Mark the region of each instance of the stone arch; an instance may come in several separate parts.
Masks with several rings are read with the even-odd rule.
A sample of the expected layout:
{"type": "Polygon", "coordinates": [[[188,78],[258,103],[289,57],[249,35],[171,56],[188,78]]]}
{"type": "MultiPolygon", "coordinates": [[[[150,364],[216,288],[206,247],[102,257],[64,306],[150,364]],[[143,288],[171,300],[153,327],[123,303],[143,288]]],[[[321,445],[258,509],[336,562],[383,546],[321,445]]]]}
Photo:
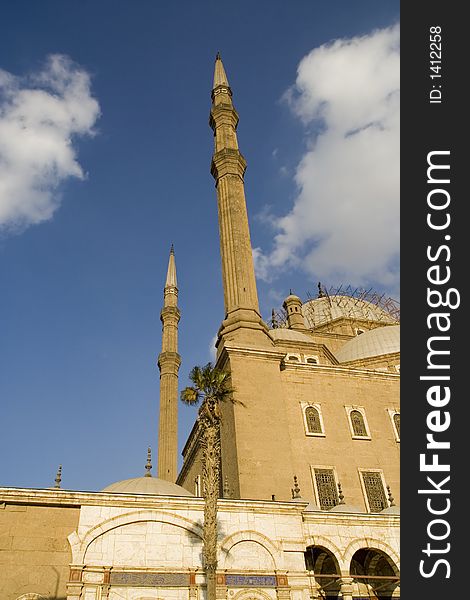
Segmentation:
{"type": "Polygon", "coordinates": [[[352,557],[350,567],[350,576],[354,579],[358,595],[369,597],[372,592],[373,597],[390,599],[399,585],[399,572],[396,565],[388,553],[373,546],[363,547],[357,550],[352,557]]]}
{"type": "Polygon", "coordinates": [[[42,595],[37,593],[29,592],[31,593],[27,593],[23,594],[17,598],[15,599],[18,600],[45,600],[45,596],[42,595]]]}
{"type": "Polygon", "coordinates": [[[68,539],[72,552],[72,564],[83,564],[85,555],[88,547],[96,538],[112,530],[125,525],[129,525],[135,523],[153,521],[171,524],[186,530],[198,537],[202,540],[202,536],[203,532],[201,526],[188,519],[172,513],[168,513],[164,511],[150,510],[140,510],[118,515],[102,522],[89,529],[81,538],[76,531],[69,535],[68,539]]]}
{"type": "Polygon", "coordinates": [[[314,536],[309,536],[307,539],[307,547],[315,546],[322,547],[329,551],[335,558],[341,571],[343,569],[343,554],[339,548],[332,542],[330,538],[325,537],[321,535],[316,535],[314,536]]]}
{"type": "Polygon", "coordinates": [[[232,600],[273,600],[272,596],[269,595],[266,591],[256,588],[252,589],[248,589],[239,591],[234,595],[232,600]]]}
{"type": "Polygon", "coordinates": [[[316,540],[317,543],[307,546],[306,550],[304,554],[305,558],[305,566],[311,579],[311,584],[314,583],[318,590],[328,590],[328,595],[337,595],[340,590],[341,567],[337,555],[316,540]]]}
{"type": "Polygon", "coordinates": [[[223,569],[224,568],[228,555],[233,547],[242,542],[253,542],[257,543],[264,548],[270,556],[272,560],[274,570],[282,568],[282,554],[277,546],[266,536],[254,530],[246,530],[237,532],[226,537],[221,543],[219,552],[220,556],[220,563],[223,569]]]}
{"type": "Polygon", "coordinates": [[[399,573],[400,563],[400,558],[396,551],[389,545],[379,540],[370,538],[356,539],[348,545],[343,554],[343,563],[348,571],[353,557],[356,552],[363,549],[377,550],[382,552],[389,557],[392,562],[397,573],[399,573]]]}

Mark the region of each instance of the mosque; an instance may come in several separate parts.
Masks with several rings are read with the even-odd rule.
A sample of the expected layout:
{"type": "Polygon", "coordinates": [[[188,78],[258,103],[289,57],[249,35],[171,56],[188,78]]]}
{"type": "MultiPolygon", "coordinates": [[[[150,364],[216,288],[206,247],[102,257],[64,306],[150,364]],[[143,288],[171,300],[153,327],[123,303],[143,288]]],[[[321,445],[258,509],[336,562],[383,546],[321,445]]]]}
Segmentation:
{"type": "MultiPolygon", "coordinates": [[[[327,290],[319,283],[318,297],[303,301],[291,292],[268,324],[260,315],[244,190],[245,161],[237,144],[238,115],[220,55],[216,56],[210,120],[215,145],[211,168],[217,194],[225,315],[218,333],[216,367],[229,372],[236,402],[222,407],[221,435],[221,481],[218,504],[218,569],[216,575],[216,600],[305,600],[325,598],[362,599],[399,599],[399,482],[400,420],[399,395],[400,364],[399,343],[399,311],[396,303],[377,294],[344,288],[327,290]]],[[[177,473],[178,375],[181,359],[178,353],[178,289],[174,248],[170,252],[162,312],[162,350],[157,361],[160,372],[160,403],[158,477],[153,476],[150,453],[144,475],[115,483],[96,493],[61,489],[59,471],[54,489],[0,488],[0,596],[1,600],[205,600],[206,583],[202,554],[203,501],[201,486],[201,424],[197,419],[184,447],[182,469],[177,473]]]]}

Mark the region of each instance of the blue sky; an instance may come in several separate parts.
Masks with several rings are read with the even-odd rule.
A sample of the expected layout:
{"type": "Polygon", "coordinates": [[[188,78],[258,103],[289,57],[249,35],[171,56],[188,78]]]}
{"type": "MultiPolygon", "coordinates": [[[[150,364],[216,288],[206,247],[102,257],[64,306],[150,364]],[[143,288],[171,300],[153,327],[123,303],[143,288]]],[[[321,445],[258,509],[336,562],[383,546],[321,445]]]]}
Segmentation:
{"type": "MultiPolygon", "coordinates": [[[[95,491],[114,481],[143,474],[147,445],[157,448],[159,378],[156,362],[162,340],[159,315],[170,244],[175,245],[182,317],[180,322],[181,388],[191,367],[211,360],[210,344],[224,316],[215,189],[209,170],[213,137],[208,125],[214,54],[220,50],[240,117],[239,144],[249,166],[245,178],[252,242],[256,252],[260,306],[266,320],[291,289],[302,297],[315,292],[318,278],[328,286],[350,282],[398,296],[398,170],[390,151],[397,147],[397,1],[214,2],[96,1],[20,1],[3,5],[0,32],[0,172],[6,185],[0,188],[0,398],[2,403],[0,485],[34,487],[52,486],[57,466],[63,463],[63,487],[95,491]],[[48,118],[38,117],[37,90],[42,90],[42,100],[65,109],[59,123],[55,107],[48,118]],[[52,145],[27,146],[39,128],[47,125],[52,145]],[[12,107],[20,104],[27,117],[21,133],[12,107]],[[365,155],[366,160],[357,164],[350,157],[365,155]],[[389,167],[379,169],[369,155],[389,167]],[[55,158],[44,161],[49,150],[55,158]]],[[[180,448],[184,443],[195,416],[194,409],[180,406],[180,448]]]]}

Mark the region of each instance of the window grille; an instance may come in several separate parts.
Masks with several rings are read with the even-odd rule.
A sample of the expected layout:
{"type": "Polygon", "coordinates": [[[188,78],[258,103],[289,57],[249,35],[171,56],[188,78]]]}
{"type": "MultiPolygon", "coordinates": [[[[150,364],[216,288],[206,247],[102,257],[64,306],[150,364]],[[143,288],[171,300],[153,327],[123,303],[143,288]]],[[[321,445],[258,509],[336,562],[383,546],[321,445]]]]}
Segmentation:
{"type": "Polygon", "coordinates": [[[322,433],[322,430],[320,418],[318,410],[312,406],[306,408],[305,413],[307,423],[308,433],[322,433]]]}
{"type": "Polygon", "coordinates": [[[393,420],[396,430],[398,438],[400,438],[400,413],[395,413],[393,416],[393,420]]]}
{"type": "Polygon", "coordinates": [[[353,431],[354,435],[362,437],[368,437],[368,435],[365,424],[363,415],[357,410],[353,410],[350,414],[350,418],[353,431]]]}
{"type": "Polygon", "coordinates": [[[333,470],[331,469],[321,469],[315,468],[314,470],[318,496],[318,502],[321,509],[326,510],[331,508],[337,505],[339,501],[336,483],[333,470]]]}
{"type": "Polygon", "coordinates": [[[367,471],[363,471],[362,476],[370,510],[370,512],[378,512],[388,507],[388,503],[386,498],[382,480],[381,473],[376,471],[369,472],[367,471]]]}

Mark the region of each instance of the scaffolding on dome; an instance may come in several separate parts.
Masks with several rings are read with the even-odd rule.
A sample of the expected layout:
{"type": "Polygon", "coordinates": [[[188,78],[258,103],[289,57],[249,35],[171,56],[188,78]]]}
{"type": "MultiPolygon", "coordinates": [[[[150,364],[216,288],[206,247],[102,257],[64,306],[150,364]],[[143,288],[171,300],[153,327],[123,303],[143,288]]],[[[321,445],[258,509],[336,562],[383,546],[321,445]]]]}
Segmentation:
{"type": "MultiPolygon", "coordinates": [[[[350,285],[345,286],[325,288],[319,282],[317,298],[307,291],[307,300],[303,305],[302,309],[307,326],[311,329],[321,327],[325,331],[325,326],[340,316],[357,320],[370,320],[387,324],[398,324],[400,320],[400,303],[384,294],[380,294],[371,288],[367,289],[361,288],[354,288],[350,285]],[[323,302],[314,301],[324,298],[323,302]]],[[[287,327],[287,312],[283,308],[272,311],[271,324],[272,328],[280,328],[287,327]]]]}

